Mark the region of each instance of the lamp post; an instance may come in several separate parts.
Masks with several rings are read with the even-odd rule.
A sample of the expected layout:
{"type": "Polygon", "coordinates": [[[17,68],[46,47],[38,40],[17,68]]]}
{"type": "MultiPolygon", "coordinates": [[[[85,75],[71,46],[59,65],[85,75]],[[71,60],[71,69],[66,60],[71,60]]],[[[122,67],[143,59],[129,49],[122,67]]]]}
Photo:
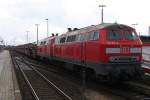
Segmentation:
{"type": "Polygon", "coordinates": [[[135,30],[135,27],[139,24],[135,23],[133,24],[132,24],[135,30]]]}
{"type": "Polygon", "coordinates": [[[26,31],[27,33],[26,37],[27,43],[29,42],[29,38],[28,35],[29,31],[26,31]]]}
{"type": "MultiPolygon", "coordinates": [[[[137,23],[133,23],[135,24],[131,24],[133,25],[134,29],[136,29],[136,26],[139,24],[137,23]]],[[[138,35],[140,36],[140,31],[138,35]]]]}
{"type": "Polygon", "coordinates": [[[16,44],[16,38],[14,36],[13,41],[14,47],[16,44]]]}
{"type": "Polygon", "coordinates": [[[38,43],[38,30],[39,24],[35,24],[37,28],[37,45],[38,43]]]}
{"type": "Polygon", "coordinates": [[[47,38],[49,34],[48,25],[49,27],[48,23],[48,19],[45,19],[47,23],[47,38]]]}
{"type": "Polygon", "coordinates": [[[101,11],[101,22],[103,25],[103,8],[107,6],[105,5],[100,5],[98,6],[102,8],[101,11]]]}

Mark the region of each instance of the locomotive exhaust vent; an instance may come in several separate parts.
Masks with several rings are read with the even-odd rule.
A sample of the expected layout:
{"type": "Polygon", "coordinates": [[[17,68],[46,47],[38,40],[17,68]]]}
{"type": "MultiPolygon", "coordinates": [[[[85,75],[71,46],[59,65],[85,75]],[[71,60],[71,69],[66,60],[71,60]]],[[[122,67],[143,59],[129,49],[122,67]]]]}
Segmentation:
{"type": "Polygon", "coordinates": [[[71,32],[73,30],[70,28],[68,28],[68,32],[71,32]]]}

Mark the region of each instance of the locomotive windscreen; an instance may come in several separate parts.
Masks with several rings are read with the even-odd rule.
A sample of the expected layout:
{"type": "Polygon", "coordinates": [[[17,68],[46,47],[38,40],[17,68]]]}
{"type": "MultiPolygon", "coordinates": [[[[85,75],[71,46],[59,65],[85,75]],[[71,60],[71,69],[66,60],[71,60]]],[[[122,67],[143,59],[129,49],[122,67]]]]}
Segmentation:
{"type": "Polygon", "coordinates": [[[121,38],[121,33],[118,31],[108,31],[106,34],[106,35],[107,40],[120,40],[121,38]]]}
{"type": "Polygon", "coordinates": [[[108,40],[123,40],[121,39],[126,40],[134,40],[138,38],[137,34],[133,31],[131,30],[132,31],[128,30],[122,30],[118,31],[120,30],[115,31],[111,30],[110,32],[109,30],[106,34],[107,41],[108,40]]]}
{"type": "Polygon", "coordinates": [[[133,31],[125,31],[124,33],[125,39],[129,40],[133,40],[138,38],[137,34],[133,31]]]}

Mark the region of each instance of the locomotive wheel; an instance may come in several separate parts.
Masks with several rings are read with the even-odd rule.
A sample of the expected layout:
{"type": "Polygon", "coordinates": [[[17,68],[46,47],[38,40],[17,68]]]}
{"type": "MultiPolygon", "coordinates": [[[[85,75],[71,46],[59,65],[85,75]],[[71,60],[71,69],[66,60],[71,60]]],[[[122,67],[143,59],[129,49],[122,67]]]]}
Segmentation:
{"type": "Polygon", "coordinates": [[[110,80],[108,75],[97,75],[96,78],[97,81],[103,83],[109,83],[110,81],[108,80],[110,80]]]}
{"type": "Polygon", "coordinates": [[[86,71],[86,79],[94,79],[96,76],[95,72],[93,72],[95,71],[89,68],[87,68],[86,71]]]}
{"type": "Polygon", "coordinates": [[[134,75],[135,77],[132,78],[139,80],[143,79],[144,75],[144,71],[136,71],[134,75]]]}
{"type": "Polygon", "coordinates": [[[49,64],[50,62],[48,58],[45,58],[43,59],[46,64],[49,64]]]}
{"type": "Polygon", "coordinates": [[[115,84],[119,81],[118,80],[115,76],[114,78],[111,73],[107,75],[98,75],[96,78],[98,81],[106,84],[111,85],[115,84]]]}

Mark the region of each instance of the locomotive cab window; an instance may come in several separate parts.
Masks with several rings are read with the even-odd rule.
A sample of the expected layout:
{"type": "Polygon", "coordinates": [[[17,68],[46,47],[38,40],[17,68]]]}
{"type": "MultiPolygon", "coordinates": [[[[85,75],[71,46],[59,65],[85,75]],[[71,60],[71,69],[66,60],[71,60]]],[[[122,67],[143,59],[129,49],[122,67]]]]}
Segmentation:
{"type": "Polygon", "coordinates": [[[93,40],[98,40],[99,38],[99,33],[98,32],[94,32],[93,40]]]}
{"type": "Polygon", "coordinates": [[[127,31],[123,34],[125,35],[125,39],[130,40],[132,40],[137,39],[137,34],[135,32],[131,31],[127,31]]]}
{"type": "Polygon", "coordinates": [[[75,41],[80,42],[81,34],[78,34],[77,40],[75,41]]]}
{"type": "Polygon", "coordinates": [[[80,36],[80,41],[84,41],[85,34],[84,36],[83,32],[80,36]]]}
{"type": "Polygon", "coordinates": [[[72,35],[67,37],[67,42],[73,42],[77,41],[78,35],[72,35]]]}
{"type": "Polygon", "coordinates": [[[76,39],[76,35],[73,35],[71,41],[72,42],[74,42],[76,39]]]}
{"type": "Polygon", "coordinates": [[[71,42],[71,36],[68,36],[67,38],[67,42],[71,42]]]}
{"type": "Polygon", "coordinates": [[[94,33],[92,32],[91,31],[89,38],[91,39],[89,40],[93,40],[94,33]]]}
{"type": "Polygon", "coordinates": [[[64,43],[66,39],[66,37],[62,37],[60,40],[60,43],[64,43]]]}
{"type": "Polygon", "coordinates": [[[92,40],[98,40],[99,38],[99,32],[93,32],[91,33],[90,34],[89,39],[92,40]]]}
{"type": "Polygon", "coordinates": [[[106,33],[106,38],[109,40],[120,40],[121,38],[121,33],[118,31],[110,31],[106,33]]]}

